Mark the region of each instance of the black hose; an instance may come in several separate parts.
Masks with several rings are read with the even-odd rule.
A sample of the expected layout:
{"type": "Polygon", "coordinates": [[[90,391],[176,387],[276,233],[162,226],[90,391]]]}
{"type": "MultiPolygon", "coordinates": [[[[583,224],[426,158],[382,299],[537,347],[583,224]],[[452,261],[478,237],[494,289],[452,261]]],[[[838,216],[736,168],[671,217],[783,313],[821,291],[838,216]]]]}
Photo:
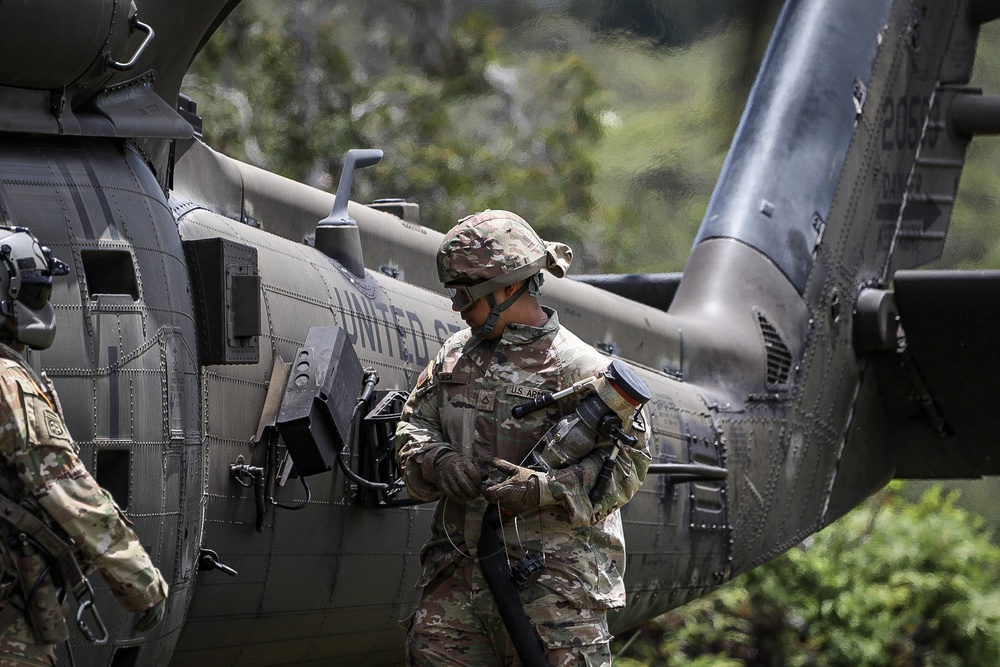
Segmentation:
{"type": "Polygon", "coordinates": [[[401,478],[389,483],[373,482],[362,477],[353,471],[344,460],[343,455],[348,451],[346,446],[337,452],[336,459],[338,466],[346,476],[359,485],[372,489],[389,492],[401,489],[405,485],[401,478]]]}
{"type": "Polygon", "coordinates": [[[361,408],[365,405],[370,398],[375,385],[378,381],[378,376],[372,371],[367,377],[365,385],[352,413],[351,423],[348,437],[341,448],[336,452],[335,459],[337,465],[347,477],[359,485],[371,489],[388,492],[392,492],[402,488],[406,485],[401,478],[391,483],[374,482],[364,478],[353,471],[344,459],[345,455],[349,453],[349,443],[352,437],[359,438],[362,416],[361,408]]]}
{"type": "Polygon", "coordinates": [[[287,510],[296,511],[305,508],[311,501],[311,489],[309,486],[305,476],[298,476],[306,494],[306,499],[294,505],[284,504],[271,498],[271,504],[279,508],[287,510]]]}
{"type": "Polygon", "coordinates": [[[496,532],[500,525],[500,518],[496,505],[490,505],[484,515],[478,547],[480,568],[498,608],[500,615],[522,664],[526,667],[549,667],[541,640],[530,623],[510,574],[504,555],[505,549],[496,532]]]}

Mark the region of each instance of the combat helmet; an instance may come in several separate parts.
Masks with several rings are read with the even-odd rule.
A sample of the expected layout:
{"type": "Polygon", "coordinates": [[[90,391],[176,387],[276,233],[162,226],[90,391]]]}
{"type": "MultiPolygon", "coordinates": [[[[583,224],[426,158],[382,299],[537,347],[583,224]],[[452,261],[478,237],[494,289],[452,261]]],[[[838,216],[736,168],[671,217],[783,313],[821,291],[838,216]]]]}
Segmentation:
{"type": "Polygon", "coordinates": [[[559,277],[563,277],[572,260],[572,250],[563,243],[545,243],[524,219],[511,212],[499,210],[487,210],[463,219],[444,235],[437,254],[437,269],[439,278],[448,291],[457,310],[462,311],[472,306],[479,298],[486,296],[491,309],[485,325],[473,334],[485,338],[492,332],[501,313],[508,308],[527,291],[533,296],[537,294],[542,282],[542,268],[559,277]],[[522,287],[503,303],[497,304],[493,295],[496,290],[521,281],[526,281],[522,287]]]}
{"type": "Polygon", "coordinates": [[[0,341],[21,343],[35,349],[46,349],[52,344],[55,334],[55,312],[49,301],[52,289],[52,276],[67,275],[69,269],[68,265],[53,257],[51,250],[41,244],[28,228],[0,226],[0,341]]]}

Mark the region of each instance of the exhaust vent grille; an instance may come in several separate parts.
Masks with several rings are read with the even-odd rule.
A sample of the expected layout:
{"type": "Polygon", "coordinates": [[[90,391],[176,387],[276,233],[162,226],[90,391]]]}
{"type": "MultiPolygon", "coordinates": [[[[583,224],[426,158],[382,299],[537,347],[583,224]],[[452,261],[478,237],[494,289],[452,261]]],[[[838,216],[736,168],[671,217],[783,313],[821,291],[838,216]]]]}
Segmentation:
{"type": "Polygon", "coordinates": [[[776,389],[783,388],[787,385],[792,362],[792,354],[778,332],[762,312],[757,310],[756,314],[759,327],[766,350],[767,373],[766,382],[768,389],[776,389]]]}

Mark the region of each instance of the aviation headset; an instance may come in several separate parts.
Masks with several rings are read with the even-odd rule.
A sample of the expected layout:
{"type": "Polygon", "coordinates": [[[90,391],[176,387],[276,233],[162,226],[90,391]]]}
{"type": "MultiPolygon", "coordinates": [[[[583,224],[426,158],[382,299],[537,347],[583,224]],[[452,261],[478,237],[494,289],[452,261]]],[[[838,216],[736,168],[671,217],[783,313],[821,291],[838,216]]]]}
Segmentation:
{"type": "Polygon", "coordinates": [[[69,268],[67,264],[53,257],[51,250],[41,244],[28,228],[0,226],[0,306],[0,338],[6,342],[18,342],[35,349],[45,349],[52,345],[56,329],[54,309],[49,301],[52,289],[52,277],[68,274],[69,268]]]}

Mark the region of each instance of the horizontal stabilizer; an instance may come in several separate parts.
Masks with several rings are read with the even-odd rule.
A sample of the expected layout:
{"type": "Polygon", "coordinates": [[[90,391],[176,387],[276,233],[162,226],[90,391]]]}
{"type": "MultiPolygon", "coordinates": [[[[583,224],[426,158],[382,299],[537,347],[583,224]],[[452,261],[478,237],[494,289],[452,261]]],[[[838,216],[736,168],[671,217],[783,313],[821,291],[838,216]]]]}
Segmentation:
{"type": "Polygon", "coordinates": [[[885,400],[891,437],[896,450],[897,478],[968,478],[1000,474],[1000,445],[993,402],[1000,394],[1000,349],[996,343],[1000,328],[1000,271],[902,271],[895,273],[894,284],[896,302],[907,344],[905,351],[896,354],[892,363],[879,364],[879,383],[885,400]]]}

